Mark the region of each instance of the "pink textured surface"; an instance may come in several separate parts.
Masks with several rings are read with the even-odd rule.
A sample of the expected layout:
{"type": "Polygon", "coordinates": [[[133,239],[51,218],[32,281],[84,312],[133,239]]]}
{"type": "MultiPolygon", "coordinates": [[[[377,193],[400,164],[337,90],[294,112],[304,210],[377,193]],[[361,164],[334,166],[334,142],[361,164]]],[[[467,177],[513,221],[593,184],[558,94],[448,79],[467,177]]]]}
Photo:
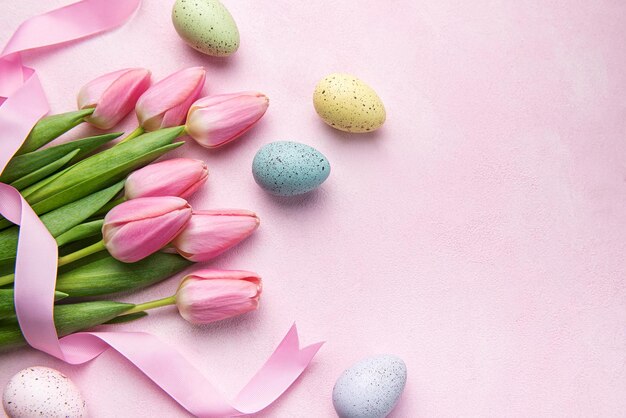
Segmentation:
{"type": "MultiPolygon", "coordinates": [[[[102,73],[127,66],[146,66],[158,79],[183,66],[204,65],[208,70],[206,92],[217,93],[256,89],[269,95],[272,105],[262,122],[240,141],[212,152],[190,144],[172,154],[206,159],[211,173],[208,183],[190,202],[198,208],[239,207],[258,211],[262,226],[250,240],[212,262],[214,266],[255,270],[265,278],[262,308],[255,314],[213,325],[194,328],[167,310],[123,328],[148,330],[177,346],[227,393],[234,395],[263,362],[295,319],[305,342],[329,341],[296,385],[259,417],[318,417],[334,415],[330,399],[333,383],[343,369],[366,355],[389,352],[405,358],[409,371],[407,389],[392,417],[473,416],[622,416],[626,407],[626,140],[626,49],[626,4],[617,0],[579,1],[404,1],[226,2],[239,25],[242,41],[238,54],[227,60],[207,58],[182,44],[168,18],[172,1],[146,0],[131,23],[113,32],[43,54],[28,55],[26,61],[38,69],[54,111],[72,110],[79,85],[102,73]],[[299,199],[277,199],[258,189],[250,173],[251,159],[262,144],[283,138],[313,144],[331,160],[332,174],[320,190],[299,199]],[[332,71],[352,72],[373,86],[387,105],[388,121],[379,132],[363,136],[344,134],[326,127],[316,116],[310,99],[317,79],[332,71]]],[[[82,389],[93,417],[187,416],[185,412],[118,356],[109,352],[84,367],[71,367],[26,348],[0,357],[0,387],[20,368],[45,364],[69,374],[82,389]]],[[[63,4],[66,0],[5,2],[0,15],[0,39],[4,44],[20,20],[63,4]]],[[[124,299],[135,301],[167,295],[177,287],[176,279],[124,299]]]]}

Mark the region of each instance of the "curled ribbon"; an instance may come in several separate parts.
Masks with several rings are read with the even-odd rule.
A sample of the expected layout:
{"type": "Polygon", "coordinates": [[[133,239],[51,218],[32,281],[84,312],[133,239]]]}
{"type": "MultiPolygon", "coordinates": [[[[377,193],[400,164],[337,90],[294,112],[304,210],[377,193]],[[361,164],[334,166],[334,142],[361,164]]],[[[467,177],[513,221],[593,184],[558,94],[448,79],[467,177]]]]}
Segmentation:
{"type": "MultiPolygon", "coordinates": [[[[111,347],[129,360],[183,407],[198,417],[238,416],[258,412],[273,402],[300,376],[323,344],[319,343],[300,349],[297,331],[294,324],[272,355],[232,402],[228,402],[210,382],[178,352],[151,334],[138,332],[81,332],[58,339],[53,319],[54,299],[58,251],[55,240],[19,192],[11,186],[0,183],[0,214],[20,226],[14,285],[16,314],[24,337],[31,346],[71,364],[80,364],[90,361],[111,347]]],[[[49,109],[44,91],[34,70],[22,65],[20,52],[79,39],[111,29],[124,23],[139,6],[141,0],[83,0],[24,21],[11,38],[0,56],[0,131],[3,137],[0,153],[0,174],[21,145],[32,127],[49,109]]]]}

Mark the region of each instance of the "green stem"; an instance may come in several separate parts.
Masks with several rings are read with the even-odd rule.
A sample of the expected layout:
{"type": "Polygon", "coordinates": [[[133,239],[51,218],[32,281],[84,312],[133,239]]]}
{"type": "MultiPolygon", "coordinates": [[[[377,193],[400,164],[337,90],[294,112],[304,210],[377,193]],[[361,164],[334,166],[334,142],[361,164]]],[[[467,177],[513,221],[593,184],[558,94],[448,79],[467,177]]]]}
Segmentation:
{"type": "Polygon", "coordinates": [[[145,132],[143,128],[140,126],[139,126],[134,130],[125,138],[120,141],[117,145],[121,144],[138,136],[143,134],[145,132]]]}
{"type": "Polygon", "coordinates": [[[176,296],[172,296],[156,300],[135,305],[134,307],[129,310],[124,312],[124,315],[132,314],[148,310],[166,306],[172,305],[176,303],[176,296]]]}
{"type": "Polygon", "coordinates": [[[106,249],[103,240],[70,254],[58,258],[58,266],[62,266],[70,263],[90,255],[106,249]]]}
{"type": "Polygon", "coordinates": [[[0,286],[8,285],[9,284],[13,283],[14,279],[14,274],[8,274],[10,275],[0,276],[0,286]]]}

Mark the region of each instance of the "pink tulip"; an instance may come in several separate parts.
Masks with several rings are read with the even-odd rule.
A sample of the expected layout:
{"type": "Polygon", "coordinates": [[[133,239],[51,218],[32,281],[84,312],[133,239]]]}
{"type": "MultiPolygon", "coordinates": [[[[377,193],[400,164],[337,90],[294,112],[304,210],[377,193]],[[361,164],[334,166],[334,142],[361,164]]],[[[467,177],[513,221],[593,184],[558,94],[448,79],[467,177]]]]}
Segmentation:
{"type": "Polygon", "coordinates": [[[84,120],[100,129],[110,129],[122,120],[133,108],[138,99],[148,88],[150,84],[150,71],[142,68],[131,68],[117,71],[100,76],[83,86],[78,93],[78,109],[95,108],[94,112],[84,120]]]}
{"type": "Polygon", "coordinates": [[[184,227],[191,217],[192,210],[188,203],[183,199],[176,197],[143,197],[122,203],[110,210],[105,217],[102,231],[104,244],[111,255],[120,261],[130,263],[138,261],[159,250],[171,241],[184,227]]]}
{"type": "Polygon", "coordinates": [[[150,87],[138,100],[136,106],[136,112],[141,127],[146,131],[153,131],[161,128],[178,126],[183,124],[186,114],[191,104],[196,100],[204,85],[206,74],[204,67],[193,67],[184,69],[172,74],[150,87]]]}
{"type": "Polygon", "coordinates": [[[187,198],[206,182],[208,175],[208,170],[206,164],[200,160],[185,158],[177,158],[163,161],[146,166],[132,173],[127,179],[125,185],[125,198],[132,199],[143,197],[166,196],[177,196],[183,198],[187,198]]]}
{"type": "Polygon", "coordinates": [[[177,307],[181,316],[189,322],[196,324],[204,324],[224,319],[258,309],[259,300],[262,290],[261,278],[255,273],[244,271],[234,271],[205,269],[194,272],[184,278],[175,296],[177,307]]]}
{"type": "Polygon", "coordinates": [[[211,148],[223,145],[237,138],[250,129],[265,113],[269,105],[269,100],[265,95],[255,92],[240,92],[242,93],[227,94],[208,96],[200,99],[192,105],[187,116],[186,130],[187,134],[204,147],[211,148]]]}
{"type": "Polygon", "coordinates": [[[209,260],[222,253],[251,235],[261,222],[254,212],[243,210],[208,210],[206,211],[194,211],[189,221],[181,233],[172,241],[172,245],[179,254],[191,261],[197,262],[209,260]]]}

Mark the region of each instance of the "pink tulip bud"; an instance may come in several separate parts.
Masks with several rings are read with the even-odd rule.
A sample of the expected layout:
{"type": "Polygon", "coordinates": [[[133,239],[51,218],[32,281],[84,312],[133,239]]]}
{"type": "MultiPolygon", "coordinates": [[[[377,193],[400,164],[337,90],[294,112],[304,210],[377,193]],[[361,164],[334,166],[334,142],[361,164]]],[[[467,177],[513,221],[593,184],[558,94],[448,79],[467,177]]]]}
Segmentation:
{"type": "Polygon", "coordinates": [[[180,234],[172,241],[172,245],[179,254],[191,261],[198,262],[209,260],[224,252],[251,235],[261,222],[254,212],[243,210],[207,210],[205,211],[194,211],[190,220],[180,234]]]}
{"type": "Polygon", "coordinates": [[[200,160],[185,158],[178,158],[163,161],[146,166],[132,173],[127,179],[125,183],[125,195],[126,199],[133,199],[143,197],[168,196],[177,196],[182,198],[186,198],[190,196],[200,187],[205,183],[208,177],[208,170],[206,164],[200,160]]]}
{"type": "Polygon", "coordinates": [[[257,309],[262,289],[261,278],[256,274],[251,272],[203,269],[195,272],[185,277],[182,282],[175,297],[177,307],[181,316],[189,322],[196,324],[205,324],[245,313],[257,309]]]}
{"type": "Polygon", "coordinates": [[[191,217],[192,210],[188,203],[183,199],[176,197],[145,197],[127,201],[118,205],[109,211],[105,217],[102,231],[104,244],[111,255],[120,261],[130,263],[138,261],[150,255],[159,250],[171,241],[184,227],[191,217]]]}
{"type": "Polygon", "coordinates": [[[162,128],[178,126],[183,124],[186,114],[191,104],[196,100],[204,85],[206,74],[204,67],[190,67],[172,74],[150,87],[138,100],[136,106],[137,117],[142,128],[147,131],[154,131],[162,128]]]}
{"type": "Polygon", "coordinates": [[[117,71],[100,76],[83,86],[78,93],[78,109],[95,108],[94,112],[84,120],[100,129],[110,129],[122,120],[133,108],[138,99],[148,88],[150,84],[150,71],[142,68],[132,68],[117,71]]]}
{"type": "Polygon", "coordinates": [[[265,95],[255,92],[240,92],[242,93],[227,94],[208,96],[200,99],[192,105],[187,116],[186,130],[187,134],[204,147],[211,148],[223,145],[237,138],[250,129],[265,113],[269,105],[269,100],[265,95]]]}

